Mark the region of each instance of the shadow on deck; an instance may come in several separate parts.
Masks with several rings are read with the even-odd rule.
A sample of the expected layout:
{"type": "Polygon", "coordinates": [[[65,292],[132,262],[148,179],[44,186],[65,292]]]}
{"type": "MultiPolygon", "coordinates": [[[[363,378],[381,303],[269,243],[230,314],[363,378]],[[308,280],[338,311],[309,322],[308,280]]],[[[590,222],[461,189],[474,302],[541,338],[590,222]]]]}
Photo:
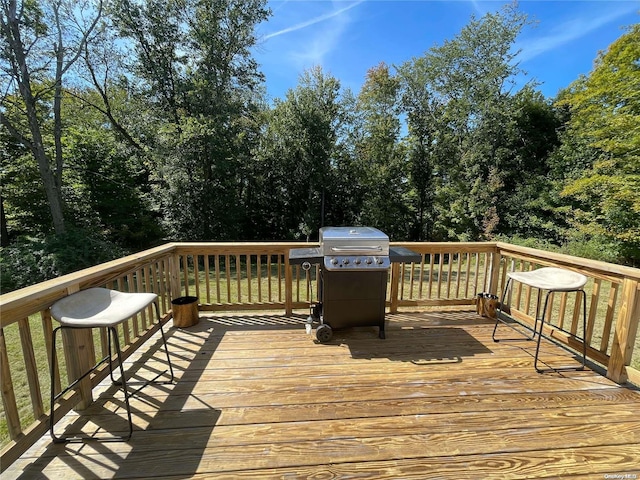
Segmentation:
{"type": "MultiPolygon", "coordinates": [[[[640,475],[640,392],[616,385],[594,371],[537,374],[533,367],[534,341],[492,342],[492,323],[468,311],[388,314],[387,340],[378,340],[376,328],[356,328],[335,332],[332,342],[321,345],[305,333],[304,318],[273,315],[203,315],[199,324],[187,329],[170,329],[169,346],[177,377],[175,385],[147,386],[132,399],[135,429],[131,442],[121,443],[88,442],[54,446],[45,436],[5,472],[2,478],[230,478],[523,478],[566,477],[603,478],[607,475],[640,475]]],[[[126,430],[122,394],[106,383],[92,406],[81,415],[69,414],[56,430],[90,435],[126,430]]],[[[127,363],[127,372],[136,379],[149,378],[165,368],[157,335],[141,355],[127,363]]],[[[543,343],[543,358],[550,363],[576,361],[573,355],[547,341],[543,343]]]]}

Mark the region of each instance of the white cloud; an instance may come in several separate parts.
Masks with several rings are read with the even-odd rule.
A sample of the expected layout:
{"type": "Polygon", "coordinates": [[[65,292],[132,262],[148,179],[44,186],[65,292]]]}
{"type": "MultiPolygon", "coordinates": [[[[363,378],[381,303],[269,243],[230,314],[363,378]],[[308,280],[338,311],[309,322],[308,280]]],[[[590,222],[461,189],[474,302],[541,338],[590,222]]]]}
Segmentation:
{"type": "Polygon", "coordinates": [[[517,42],[516,48],[521,50],[519,57],[520,61],[525,62],[556,48],[590,34],[593,31],[629,13],[629,9],[616,10],[587,17],[580,17],[564,22],[556,27],[550,34],[535,38],[517,42]]]}
{"type": "Polygon", "coordinates": [[[294,25],[269,34],[263,37],[265,41],[269,39],[305,28],[339,16],[366,0],[359,0],[344,8],[321,15],[294,25]]]}
{"type": "MultiPolygon", "coordinates": [[[[352,21],[352,16],[347,13],[366,0],[358,0],[348,3],[345,7],[343,1],[326,2],[333,10],[311,18],[299,21],[262,37],[262,42],[277,41],[278,56],[287,59],[294,64],[297,70],[308,68],[315,65],[322,65],[325,57],[337,48],[343,35],[352,21]]],[[[305,9],[304,2],[291,2],[289,6],[305,9]]]]}

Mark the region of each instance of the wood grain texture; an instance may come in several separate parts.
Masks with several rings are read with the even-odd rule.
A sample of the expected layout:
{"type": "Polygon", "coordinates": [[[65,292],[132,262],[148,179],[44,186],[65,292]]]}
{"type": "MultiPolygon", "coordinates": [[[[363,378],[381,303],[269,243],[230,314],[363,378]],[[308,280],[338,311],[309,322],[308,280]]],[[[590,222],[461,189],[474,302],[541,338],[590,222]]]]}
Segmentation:
{"type": "MultiPolygon", "coordinates": [[[[389,314],[386,340],[379,340],[374,329],[366,327],[337,331],[329,344],[318,344],[304,332],[304,318],[246,314],[204,315],[198,325],[185,330],[171,329],[168,340],[177,380],[174,385],[147,386],[131,400],[135,430],[130,442],[53,445],[45,436],[3,473],[3,478],[243,479],[288,478],[439,479],[602,478],[606,475],[640,474],[640,391],[622,387],[593,371],[537,374],[532,366],[535,341],[492,342],[493,323],[471,312],[389,314]]],[[[84,412],[70,412],[57,428],[90,436],[126,429],[126,418],[118,389],[106,383],[94,391],[98,400],[84,412]]],[[[167,367],[156,336],[148,342],[150,349],[127,359],[126,370],[133,379],[147,378],[167,367]]],[[[542,343],[546,359],[578,363],[572,354],[548,342],[542,343]]]]}

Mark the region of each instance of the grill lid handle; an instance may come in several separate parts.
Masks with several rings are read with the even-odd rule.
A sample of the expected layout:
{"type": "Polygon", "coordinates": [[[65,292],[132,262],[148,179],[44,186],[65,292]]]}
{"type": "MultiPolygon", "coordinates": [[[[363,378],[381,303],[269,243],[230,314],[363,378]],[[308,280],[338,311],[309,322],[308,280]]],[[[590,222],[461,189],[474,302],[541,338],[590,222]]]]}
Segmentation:
{"type": "Polygon", "coordinates": [[[359,253],[363,251],[380,252],[384,249],[380,246],[360,246],[358,247],[331,247],[331,251],[338,253],[359,253]]]}

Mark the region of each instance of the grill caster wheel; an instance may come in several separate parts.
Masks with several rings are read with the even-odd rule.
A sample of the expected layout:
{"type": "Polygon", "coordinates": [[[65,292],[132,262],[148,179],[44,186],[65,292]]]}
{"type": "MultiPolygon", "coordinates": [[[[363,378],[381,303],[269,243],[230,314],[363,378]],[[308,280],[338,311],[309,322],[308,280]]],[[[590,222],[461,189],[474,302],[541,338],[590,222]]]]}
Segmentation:
{"type": "Polygon", "coordinates": [[[316,336],[317,340],[321,343],[326,343],[330,341],[332,337],[332,330],[330,326],[326,324],[321,324],[323,325],[318,326],[316,330],[316,336]]]}

